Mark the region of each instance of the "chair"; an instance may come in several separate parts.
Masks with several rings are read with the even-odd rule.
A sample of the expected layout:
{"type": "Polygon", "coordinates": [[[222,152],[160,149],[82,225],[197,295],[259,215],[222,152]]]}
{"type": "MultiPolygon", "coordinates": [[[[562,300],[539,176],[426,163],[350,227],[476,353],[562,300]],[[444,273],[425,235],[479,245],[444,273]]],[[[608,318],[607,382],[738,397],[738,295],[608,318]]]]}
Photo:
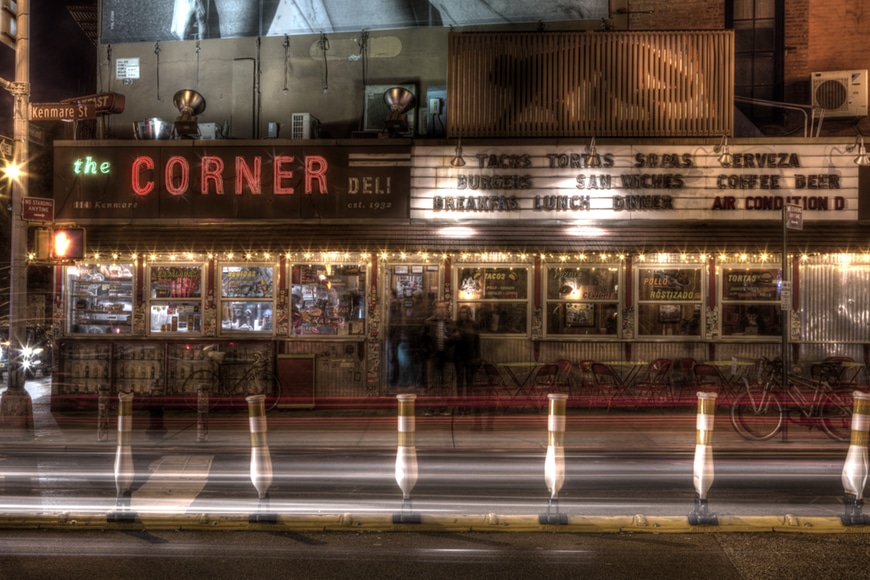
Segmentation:
{"type": "Polygon", "coordinates": [[[698,363],[694,358],[685,357],[678,360],[678,366],[681,376],[681,385],[686,388],[692,388],[695,383],[694,368],[698,363]]]}
{"type": "Polygon", "coordinates": [[[704,363],[700,363],[695,366],[693,370],[696,380],[696,385],[698,389],[702,390],[710,387],[714,387],[719,396],[718,403],[729,403],[737,394],[731,380],[724,376],[718,367],[714,365],[704,363]]]}
{"type": "Polygon", "coordinates": [[[531,383],[530,392],[536,408],[539,412],[546,404],[547,399],[546,397],[547,393],[558,391],[558,382],[560,370],[559,366],[554,363],[547,363],[538,368],[531,383]]]}
{"type": "Polygon", "coordinates": [[[832,386],[841,387],[849,387],[854,386],[859,374],[863,369],[863,365],[851,365],[848,367],[842,363],[854,363],[854,358],[843,356],[832,356],[824,359],[824,363],[830,363],[836,366],[836,376],[829,377],[829,382],[832,386]],[[855,369],[852,373],[850,369],[855,369]]]}
{"type": "Polygon", "coordinates": [[[558,368],[558,373],[555,384],[555,388],[560,392],[568,393],[570,398],[572,392],[571,374],[573,369],[573,361],[566,359],[559,359],[553,362],[558,368]]]}
{"type": "Polygon", "coordinates": [[[595,362],[591,364],[591,371],[594,377],[597,391],[607,400],[607,411],[609,412],[614,400],[623,398],[627,396],[627,387],[618,374],[609,366],[603,363],[595,362]]]}
{"type": "Polygon", "coordinates": [[[480,408],[484,406],[492,407],[496,412],[500,407],[500,400],[507,390],[507,386],[501,373],[497,367],[493,364],[488,362],[483,362],[481,366],[484,379],[482,382],[477,382],[473,385],[475,401],[472,406],[476,414],[480,414],[480,408]]]}
{"type": "Polygon", "coordinates": [[[640,400],[647,404],[663,406],[673,403],[674,399],[671,381],[671,371],[673,364],[672,359],[660,358],[651,362],[646,371],[645,376],[636,382],[635,385],[640,400]]]}
{"type": "Polygon", "coordinates": [[[591,406],[597,389],[594,376],[592,372],[592,364],[596,362],[593,360],[581,360],[576,365],[578,370],[579,378],[579,388],[576,396],[583,396],[587,397],[589,406],[591,406]]]}

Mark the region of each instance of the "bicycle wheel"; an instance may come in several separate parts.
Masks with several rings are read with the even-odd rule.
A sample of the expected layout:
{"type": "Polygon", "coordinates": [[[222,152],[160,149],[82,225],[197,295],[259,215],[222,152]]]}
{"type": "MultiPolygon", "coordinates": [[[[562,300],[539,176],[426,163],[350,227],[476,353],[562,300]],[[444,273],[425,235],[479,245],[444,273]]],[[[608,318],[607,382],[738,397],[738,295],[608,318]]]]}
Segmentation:
{"type": "Polygon", "coordinates": [[[748,440],[766,440],[775,436],[781,430],[783,419],[783,412],[782,407],[778,399],[773,393],[765,392],[760,387],[755,387],[737,397],[734,402],[731,411],[732,424],[739,435],[748,440]]]}
{"type": "Polygon", "coordinates": [[[193,372],[185,381],[183,387],[183,397],[190,408],[194,410],[198,410],[198,389],[201,387],[206,389],[209,395],[209,410],[215,409],[219,398],[219,378],[216,372],[209,369],[200,369],[193,372]]]}
{"type": "Polygon", "coordinates": [[[267,411],[273,409],[277,404],[281,390],[280,382],[277,376],[270,371],[265,370],[254,375],[249,375],[246,387],[247,394],[266,394],[265,407],[267,411]]]}
{"type": "Polygon", "coordinates": [[[823,396],[819,410],[822,429],[831,438],[838,441],[848,441],[851,436],[851,428],[853,404],[853,396],[851,390],[842,389],[827,393],[823,396]]]}

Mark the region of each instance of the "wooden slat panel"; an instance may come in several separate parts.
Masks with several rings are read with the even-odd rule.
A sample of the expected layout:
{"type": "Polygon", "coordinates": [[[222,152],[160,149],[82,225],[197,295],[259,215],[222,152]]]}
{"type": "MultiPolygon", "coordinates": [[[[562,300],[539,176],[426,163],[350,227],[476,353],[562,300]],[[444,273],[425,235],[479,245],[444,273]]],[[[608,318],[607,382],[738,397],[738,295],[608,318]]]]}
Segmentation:
{"type": "Polygon", "coordinates": [[[698,31],[694,32],[626,32],[454,33],[450,35],[448,81],[448,136],[467,137],[670,136],[715,136],[733,133],[733,31],[698,31]]]}

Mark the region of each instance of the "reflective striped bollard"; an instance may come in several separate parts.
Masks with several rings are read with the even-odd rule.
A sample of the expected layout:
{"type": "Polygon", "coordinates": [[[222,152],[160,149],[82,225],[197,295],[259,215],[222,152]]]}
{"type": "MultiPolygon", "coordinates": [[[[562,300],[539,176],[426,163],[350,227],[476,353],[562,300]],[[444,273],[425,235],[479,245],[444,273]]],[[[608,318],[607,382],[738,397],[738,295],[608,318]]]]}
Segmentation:
{"type": "Polygon", "coordinates": [[[250,475],[253,484],[258,493],[259,503],[258,508],[260,512],[251,515],[250,522],[268,522],[273,523],[277,520],[275,515],[262,513],[263,508],[268,507],[269,503],[268,491],[272,483],[273,473],[267,438],[267,423],[265,413],[265,395],[260,394],[246,397],[248,405],[251,442],[251,452],[250,475]]]}
{"type": "Polygon", "coordinates": [[[548,398],[549,402],[548,425],[548,445],[545,459],[544,474],[545,481],[550,495],[547,506],[547,512],[539,515],[539,524],[568,524],[567,515],[558,512],[558,494],[564,484],[565,478],[564,438],[566,427],[566,412],[568,395],[563,393],[549,393],[548,398]]]}
{"type": "Polygon", "coordinates": [[[114,465],[114,472],[116,488],[116,511],[106,519],[110,521],[121,522],[128,522],[133,521],[135,516],[131,511],[131,489],[135,474],[131,444],[132,434],[132,414],[134,394],[131,392],[119,393],[118,426],[117,447],[114,465]]]}
{"type": "Polygon", "coordinates": [[[393,523],[420,523],[420,515],[412,513],[411,492],[416,484],[418,477],[418,467],[415,444],[415,406],[416,394],[398,394],[397,398],[398,402],[398,441],[397,456],[395,466],[395,478],[403,494],[402,508],[400,513],[393,515],[393,523]]]}
{"type": "Polygon", "coordinates": [[[715,416],[715,407],[717,394],[712,392],[697,392],[698,406],[696,424],[696,443],[694,459],[693,480],[695,491],[695,511],[688,516],[690,525],[718,525],[717,515],[709,513],[707,495],[714,478],[714,467],[712,449],[712,438],[715,416]]]}
{"type": "Polygon", "coordinates": [[[842,473],[841,478],[844,489],[844,497],[845,513],[841,518],[843,525],[870,525],[870,516],[862,514],[864,501],[863,494],[868,477],[868,431],[870,431],[870,395],[856,390],[853,394],[854,404],[851,425],[850,443],[842,473]]]}

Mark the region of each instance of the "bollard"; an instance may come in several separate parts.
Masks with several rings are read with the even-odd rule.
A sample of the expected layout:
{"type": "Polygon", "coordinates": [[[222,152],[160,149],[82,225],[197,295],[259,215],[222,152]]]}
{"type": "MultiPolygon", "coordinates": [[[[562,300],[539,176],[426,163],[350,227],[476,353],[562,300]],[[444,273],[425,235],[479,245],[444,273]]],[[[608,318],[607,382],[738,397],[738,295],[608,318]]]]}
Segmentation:
{"type": "Polygon", "coordinates": [[[204,442],[208,441],[208,418],[209,396],[206,386],[200,385],[197,390],[197,442],[204,442]]]}
{"type": "Polygon", "coordinates": [[[135,476],[131,444],[132,434],[132,412],[134,395],[133,392],[119,393],[118,426],[118,436],[114,470],[116,489],[116,511],[106,517],[108,522],[122,522],[129,523],[135,521],[135,515],[131,510],[131,487],[135,476]]]}
{"type": "Polygon", "coordinates": [[[547,512],[539,515],[539,524],[547,524],[564,525],[568,523],[567,514],[559,513],[558,494],[564,484],[565,475],[564,437],[566,426],[566,411],[568,395],[563,393],[549,393],[548,397],[549,401],[548,427],[548,442],[544,470],[544,478],[550,495],[547,506],[547,512]]]}
{"type": "Polygon", "coordinates": [[[844,526],[857,525],[870,525],[870,516],[862,514],[863,506],[863,492],[868,476],[868,430],[870,430],[870,395],[856,390],[853,394],[854,400],[854,408],[852,416],[850,444],[841,477],[844,490],[844,496],[845,514],[840,518],[844,526]]]}
{"type": "Polygon", "coordinates": [[[420,515],[412,513],[411,493],[418,479],[418,467],[415,444],[415,406],[416,394],[398,394],[397,398],[398,402],[398,445],[395,472],[396,480],[403,494],[402,507],[401,511],[393,516],[392,523],[421,523],[420,515]]]}
{"type": "Polygon", "coordinates": [[[260,394],[246,397],[248,405],[251,442],[251,453],[250,476],[259,497],[258,512],[249,517],[249,523],[277,523],[277,514],[262,511],[269,506],[268,491],[273,479],[272,465],[267,438],[267,423],[265,415],[265,395],[260,394]]]}
{"type": "Polygon", "coordinates": [[[717,515],[709,513],[707,495],[714,478],[714,467],[712,451],[712,437],[715,415],[715,402],[718,394],[711,392],[697,392],[698,406],[696,425],[696,446],[695,450],[693,483],[696,491],[694,512],[688,515],[689,525],[718,525],[717,515]]]}
{"type": "Polygon", "coordinates": [[[108,417],[109,409],[109,388],[105,385],[100,385],[98,388],[98,413],[97,436],[97,442],[108,441],[108,425],[109,421],[108,417]]]}

